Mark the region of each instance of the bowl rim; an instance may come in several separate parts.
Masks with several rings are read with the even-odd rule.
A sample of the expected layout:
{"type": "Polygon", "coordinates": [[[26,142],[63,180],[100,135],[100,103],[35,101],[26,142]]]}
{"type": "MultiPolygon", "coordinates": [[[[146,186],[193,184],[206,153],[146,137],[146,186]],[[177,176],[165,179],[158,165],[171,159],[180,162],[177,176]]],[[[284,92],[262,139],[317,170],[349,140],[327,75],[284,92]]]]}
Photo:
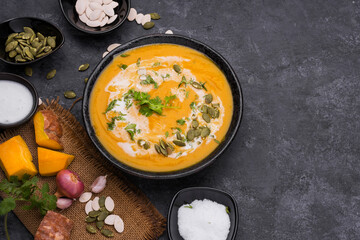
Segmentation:
{"type": "Polygon", "coordinates": [[[0,123],[0,129],[4,129],[16,127],[21,125],[25,123],[31,119],[36,112],[39,104],[39,98],[38,93],[36,89],[32,83],[26,79],[18,75],[12,73],[4,72],[0,72],[0,81],[4,80],[9,81],[17,82],[23,85],[24,86],[31,92],[34,102],[33,108],[25,118],[17,122],[9,124],[4,124],[0,123]],[[20,81],[18,81],[4,77],[4,79],[2,79],[2,77],[8,75],[9,75],[19,80],[20,81]]]}
{"type": "Polygon", "coordinates": [[[65,40],[65,36],[62,32],[57,26],[50,22],[41,18],[33,17],[28,17],[24,16],[26,17],[17,17],[9,19],[6,20],[0,23],[0,25],[12,21],[22,19],[31,19],[40,21],[45,22],[45,23],[50,25],[58,31],[62,37],[62,40],[54,50],[50,53],[41,57],[28,62],[19,63],[13,62],[8,61],[3,58],[0,57],[0,61],[1,60],[6,63],[11,65],[20,66],[31,64],[41,60],[42,59],[46,57],[51,55],[61,48],[64,44],[65,40]]]}
{"type": "MultiPolygon", "coordinates": [[[[111,32],[112,31],[113,31],[122,25],[127,19],[128,15],[130,11],[131,5],[131,0],[123,0],[128,2],[128,6],[126,10],[125,17],[118,23],[113,26],[113,27],[106,30],[100,31],[90,31],[79,27],[71,21],[71,20],[65,12],[62,2],[64,0],[58,0],[61,10],[64,16],[70,25],[76,29],[80,31],[88,34],[99,35],[111,32]]],[[[75,6],[74,7],[75,9],[75,6]]]]}
{"type": "MultiPolygon", "coordinates": [[[[167,221],[167,230],[168,236],[170,240],[174,240],[171,234],[172,233],[171,229],[171,225],[169,223],[172,215],[171,213],[174,207],[175,202],[179,195],[180,195],[185,192],[194,191],[200,191],[205,190],[218,192],[227,197],[231,200],[234,205],[234,215],[235,217],[234,228],[233,232],[229,232],[229,234],[232,233],[231,240],[234,240],[237,234],[238,228],[239,216],[239,212],[236,200],[235,199],[231,194],[225,191],[216,188],[208,187],[190,187],[179,190],[172,199],[171,203],[168,210],[167,221]]],[[[203,199],[199,199],[197,200],[201,200],[203,199]]],[[[214,200],[208,199],[212,201],[214,200]]]]}
{"type": "MultiPolygon", "coordinates": [[[[160,34],[152,34],[136,38],[125,43],[116,48],[108,54],[99,62],[90,75],[84,90],[82,106],[82,114],[86,131],[91,140],[104,157],[119,169],[137,177],[152,179],[172,179],[184,177],[195,173],[205,168],[214,162],[225,150],[230,145],[237,133],[243,116],[243,95],[241,86],[236,74],[231,66],[222,55],[207,45],[197,40],[182,35],[172,34],[174,35],[160,34]],[[140,170],[130,166],[114,158],[102,145],[98,138],[97,138],[88,113],[88,102],[90,98],[92,90],[91,86],[93,81],[96,82],[95,75],[101,73],[103,64],[105,68],[108,64],[107,61],[111,61],[113,56],[130,49],[153,44],[158,44],[158,42],[141,44],[141,41],[145,41],[150,38],[159,38],[164,39],[179,38],[183,40],[191,42],[200,46],[214,54],[225,64],[234,78],[239,94],[239,100],[240,104],[238,117],[235,121],[235,125],[233,129],[227,132],[228,136],[212,153],[216,153],[206,162],[202,162],[210,156],[208,156],[199,162],[186,168],[167,172],[156,172],[140,170]],[[134,44],[138,44],[140,41],[140,45],[132,46],[134,44]]],[[[192,47],[176,43],[168,43],[170,44],[178,45],[188,47],[201,52],[212,60],[212,58],[203,52],[192,47]]]]}

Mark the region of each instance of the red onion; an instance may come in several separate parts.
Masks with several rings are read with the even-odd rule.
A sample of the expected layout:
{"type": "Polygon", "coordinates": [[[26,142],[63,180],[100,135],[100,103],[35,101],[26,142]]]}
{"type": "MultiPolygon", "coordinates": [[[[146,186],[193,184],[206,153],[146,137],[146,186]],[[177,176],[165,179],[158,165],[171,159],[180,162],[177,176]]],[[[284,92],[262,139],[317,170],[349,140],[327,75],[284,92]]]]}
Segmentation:
{"type": "Polygon", "coordinates": [[[73,202],[73,199],[65,198],[58,198],[58,199],[56,203],[57,207],[60,209],[65,209],[69,207],[70,207],[73,202]]]}
{"type": "Polygon", "coordinates": [[[77,198],[81,195],[84,190],[84,185],[77,174],[67,169],[63,170],[62,170],[57,174],[56,179],[57,191],[55,194],[58,198],[62,196],[65,196],[69,198],[77,198]]]}

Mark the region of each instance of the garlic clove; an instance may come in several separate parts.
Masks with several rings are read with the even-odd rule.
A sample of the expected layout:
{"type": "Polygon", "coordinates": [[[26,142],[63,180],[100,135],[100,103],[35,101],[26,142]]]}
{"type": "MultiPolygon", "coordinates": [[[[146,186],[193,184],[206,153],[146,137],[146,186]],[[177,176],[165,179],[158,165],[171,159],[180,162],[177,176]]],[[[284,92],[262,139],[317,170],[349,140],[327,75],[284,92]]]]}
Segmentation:
{"type": "Polygon", "coordinates": [[[110,214],[112,215],[107,216],[104,221],[105,224],[110,225],[114,225],[115,219],[117,216],[118,215],[110,214]]]}
{"type": "Polygon", "coordinates": [[[116,13],[114,16],[110,17],[107,23],[107,24],[111,24],[112,23],[117,19],[118,15],[116,13]]]}
{"type": "Polygon", "coordinates": [[[110,212],[112,212],[114,209],[114,202],[112,198],[108,196],[107,198],[106,196],[105,203],[105,208],[110,212]]]}
{"type": "Polygon", "coordinates": [[[118,233],[122,233],[124,230],[124,223],[120,216],[116,216],[114,223],[114,227],[115,229],[118,233]]]}
{"type": "Polygon", "coordinates": [[[90,192],[85,192],[79,197],[79,201],[82,203],[87,202],[91,199],[92,195],[92,193],[90,192]]]}
{"type": "Polygon", "coordinates": [[[104,189],[106,185],[106,181],[107,175],[103,176],[101,176],[97,177],[90,187],[92,192],[95,193],[100,193],[104,189]]]}
{"type": "Polygon", "coordinates": [[[146,14],[146,16],[145,14],[141,21],[141,24],[144,25],[146,23],[151,21],[151,15],[150,14],[146,14]]]}
{"type": "Polygon", "coordinates": [[[173,34],[173,31],[172,30],[168,30],[164,33],[167,34],[173,34]]]}
{"type": "Polygon", "coordinates": [[[142,22],[142,20],[144,16],[141,12],[139,15],[138,13],[135,19],[136,19],[137,24],[141,24],[142,22]]]}
{"type": "Polygon", "coordinates": [[[100,208],[99,201],[99,197],[95,197],[92,202],[92,206],[93,210],[98,211],[100,208]]]}
{"type": "Polygon", "coordinates": [[[131,8],[129,12],[128,19],[130,21],[134,21],[137,15],[137,13],[136,9],[132,8],[131,8]]]}
{"type": "Polygon", "coordinates": [[[62,210],[67,208],[71,206],[73,202],[73,200],[68,198],[58,198],[56,204],[59,209],[63,209],[62,210]]]}
{"type": "Polygon", "coordinates": [[[88,216],[89,212],[93,211],[92,204],[92,200],[90,200],[90,202],[89,200],[85,206],[85,211],[88,216]]]}
{"type": "Polygon", "coordinates": [[[113,50],[122,44],[117,43],[114,43],[110,45],[109,45],[107,49],[107,51],[111,52],[113,50]]]}

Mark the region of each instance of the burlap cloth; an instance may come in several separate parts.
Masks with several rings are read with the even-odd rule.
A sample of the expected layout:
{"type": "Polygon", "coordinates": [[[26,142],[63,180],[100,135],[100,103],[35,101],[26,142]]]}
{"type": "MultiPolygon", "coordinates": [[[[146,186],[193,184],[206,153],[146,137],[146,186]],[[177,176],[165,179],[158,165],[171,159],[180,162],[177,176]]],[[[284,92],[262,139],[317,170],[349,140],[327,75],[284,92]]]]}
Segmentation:
{"type": "MultiPolygon", "coordinates": [[[[112,226],[105,226],[116,233],[114,239],[138,240],[147,239],[156,239],[164,232],[166,221],[165,219],[152,204],[142,192],[129,182],[120,174],[118,170],[113,169],[104,158],[95,148],[84,129],[71,113],[58,104],[54,99],[41,105],[39,109],[51,109],[56,113],[61,121],[63,129],[63,135],[62,140],[64,147],[64,152],[75,156],[75,158],[68,168],[78,173],[85,185],[85,191],[89,191],[89,187],[96,177],[107,174],[107,185],[104,191],[99,194],[93,194],[92,200],[96,196],[111,196],[115,203],[114,213],[120,215],[124,222],[125,228],[124,233],[117,233],[112,226]]],[[[85,203],[81,203],[77,200],[71,207],[59,212],[74,221],[74,227],[71,234],[71,239],[77,240],[88,239],[107,239],[99,233],[92,235],[86,231],[86,224],[84,220],[86,216],[85,210],[85,203]]],[[[0,137],[0,143],[16,135],[21,135],[27,144],[33,156],[35,165],[38,167],[37,158],[37,146],[35,139],[33,121],[29,122],[13,130],[6,130],[0,137]]],[[[23,210],[19,201],[14,212],[30,232],[34,235],[42,219],[42,215],[36,210],[23,210]]],[[[55,177],[42,177],[38,175],[40,183],[47,182],[49,183],[51,191],[55,192],[56,188],[55,177]]],[[[0,169],[0,180],[4,179],[5,175],[0,169]]]]}

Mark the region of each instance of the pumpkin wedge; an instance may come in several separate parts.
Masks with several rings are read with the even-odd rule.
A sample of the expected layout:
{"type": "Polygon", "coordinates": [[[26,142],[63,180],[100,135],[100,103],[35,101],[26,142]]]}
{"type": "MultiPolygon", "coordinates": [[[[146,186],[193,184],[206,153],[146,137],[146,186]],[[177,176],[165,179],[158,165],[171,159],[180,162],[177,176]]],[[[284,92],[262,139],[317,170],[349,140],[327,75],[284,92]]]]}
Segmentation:
{"type": "Polygon", "coordinates": [[[33,176],[37,174],[37,170],[35,166],[32,161],[33,159],[29,149],[23,138],[19,135],[8,140],[0,145],[0,165],[9,180],[11,176],[16,176],[20,179],[22,179],[23,175],[26,174],[33,176]]]}
{"type": "Polygon", "coordinates": [[[38,157],[39,171],[40,175],[45,176],[53,176],[57,174],[60,171],[67,168],[74,158],[74,157],[75,156],[64,153],[55,151],[40,147],[38,147],[38,157]]]}
{"type": "Polygon", "coordinates": [[[41,110],[36,113],[34,117],[34,123],[36,143],[40,146],[56,150],[62,150],[63,146],[60,139],[62,136],[62,128],[60,122],[55,113],[50,110],[41,110]]]}

